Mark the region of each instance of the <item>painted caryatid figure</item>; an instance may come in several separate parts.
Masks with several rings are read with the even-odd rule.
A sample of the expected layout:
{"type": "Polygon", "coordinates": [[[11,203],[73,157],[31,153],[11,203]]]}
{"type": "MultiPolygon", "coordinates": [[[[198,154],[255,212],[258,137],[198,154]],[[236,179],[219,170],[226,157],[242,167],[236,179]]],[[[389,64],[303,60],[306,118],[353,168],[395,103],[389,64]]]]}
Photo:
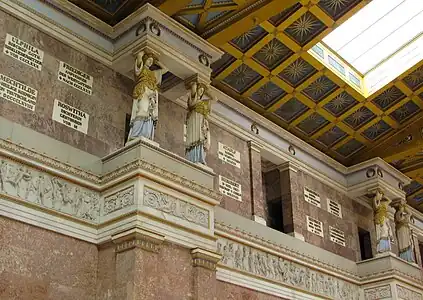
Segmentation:
{"type": "Polygon", "coordinates": [[[411,220],[411,213],[407,209],[405,203],[400,203],[397,208],[395,215],[395,221],[398,244],[399,252],[399,257],[409,262],[415,262],[413,251],[413,247],[411,230],[409,225],[411,220]]]}
{"type": "Polygon", "coordinates": [[[391,227],[389,223],[388,211],[389,203],[390,205],[390,200],[384,197],[383,193],[381,191],[377,190],[373,200],[374,210],[374,219],[376,232],[377,246],[377,253],[382,253],[391,251],[391,241],[393,241],[393,236],[391,227]]]}
{"type": "Polygon", "coordinates": [[[210,132],[208,118],[211,111],[211,102],[214,98],[210,93],[208,87],[204,84],[196,81],[190,82],[190,91],[188,99],[188,112],[186,120],[186,158],[192,162],[206,165],[206,154],[210,147],[210,132]]]}
{"type": "Polygon", "coordinates": [[[154,141],[154,135],[156,124],[158,120],[158,89],[161,82],[162,76],[168,70],[160,64],[152,53],[145,51],[141,51],[136,55],[135,68],[135,74],[136,84],[133,91],[133,105],[130,126],[130,131],[128,137],[128,141],[143,137],[154,141]],[[154,64],[158,65],[162,69],[154,70],[150,69],[154,64]]]}

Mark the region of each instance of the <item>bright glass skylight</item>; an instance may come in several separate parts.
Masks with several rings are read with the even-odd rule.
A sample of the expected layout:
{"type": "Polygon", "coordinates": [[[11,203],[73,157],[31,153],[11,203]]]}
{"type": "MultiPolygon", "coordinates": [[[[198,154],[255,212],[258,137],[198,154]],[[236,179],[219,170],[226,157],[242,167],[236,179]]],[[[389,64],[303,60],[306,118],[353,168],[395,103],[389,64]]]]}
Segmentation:
{"type": "MultiPolygon", "coordinates": [[[[357,70],[364,75],[378,67],[390,59],[392,56],[397,57],[400,52],[404,55],[404,48],[410,49],[411,44],[415,42],[420,42],[423,37],[423,0],[373,0],[357,13],[325,38],[322,41],[357,70]]],[[[413,56],[415,59],[422,54],[422,48],[419,47],[418,53],[414,52],[413,56]]],[[[405,70],[398,70],[396,76],[400,75],[405,70]]]]}

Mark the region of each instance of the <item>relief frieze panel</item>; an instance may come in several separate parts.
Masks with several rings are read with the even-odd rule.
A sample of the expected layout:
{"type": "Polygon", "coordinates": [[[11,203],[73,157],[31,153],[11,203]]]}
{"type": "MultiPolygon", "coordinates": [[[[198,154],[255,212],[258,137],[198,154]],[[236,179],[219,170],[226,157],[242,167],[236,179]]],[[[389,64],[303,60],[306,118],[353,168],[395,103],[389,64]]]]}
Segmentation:
{"type": "Polygon", "coordinates": [[[364,289],[365,300],[375,300],[384,299],[388,298],[389,300],[392,296],[391,287],[388,283],[387,285],[380,286],[366,289],[364,289]]]}
{"type": "Polygon", "coordinates": [[[0,194],[11,196],[25,201],[63,213],[70,215],[74,217],[92,222],[97,222],[99,214],[99,195],[95,192],[60,178],[14,162],[10,160],[0,159],[0,194]]]}
{"type": "Polygon", "coordinates": [[[190,222],[201,226],[205,228],[209,228],[209,222],[210,216],[208,210],[204,209],[185,201],[164,193],[145,187],[143,196],[143,204],[146,206],[190,222]]]}
{"type": "Polygon", "coordinates": [[[359,299],[359,290],[358,286],[340,279],[306,267],[272,254],[267,253],[239,243],[223,238],[219,238],[217,246],[219,252],[222,256],[221,264],[229,268],[237,270],[280,283],[315,294],[321,295],[333,299],[339,299],[354,300],[359,299]]]}
{"type": "Polygon", "coordinates": [[[134,204],[134,186],[129,186],[131,187],[126,188],[104,198],[104,206],[103,215],[107,215],[113,212],[117,211],[134,204]]]}
{"type": "Polygon", "coordinates": [[[404,287],[400,285],[397,285],[397,291],[399,299],[406,300],[421,300],[423,299],[422,294],[404,287]]]}

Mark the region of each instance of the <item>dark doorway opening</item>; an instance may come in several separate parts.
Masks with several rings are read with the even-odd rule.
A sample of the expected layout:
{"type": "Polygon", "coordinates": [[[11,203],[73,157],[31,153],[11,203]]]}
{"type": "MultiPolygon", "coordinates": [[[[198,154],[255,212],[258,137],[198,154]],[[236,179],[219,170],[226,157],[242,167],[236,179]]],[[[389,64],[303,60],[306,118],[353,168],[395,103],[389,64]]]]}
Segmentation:
{"type": "Polygon", "coordinates": [[[361,258],[361,260],[365,260],[368,259],[373,258],[372,250],[370,233],[368,231],[361,228],[358,228],[359,239],[361,258]]]}
{"type": "Polygon", "coordinates": [[[275,199],[267,202],[268,208],[269,219],[269,223],[268,226],[272,228],[281,232],[285,231],[284,230],[283,222],[282,203],[281,199],[279,198],[280,199],[275,199]]]}

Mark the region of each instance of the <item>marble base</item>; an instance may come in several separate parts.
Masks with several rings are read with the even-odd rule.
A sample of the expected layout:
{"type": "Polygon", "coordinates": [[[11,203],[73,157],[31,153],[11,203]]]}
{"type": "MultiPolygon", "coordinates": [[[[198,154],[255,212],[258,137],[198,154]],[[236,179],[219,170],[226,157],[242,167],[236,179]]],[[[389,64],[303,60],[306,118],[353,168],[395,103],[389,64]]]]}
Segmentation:
{"type": "Polygon", "coordinates": [[[147,138],[143,137],[139,137],[139,138],[134,139],[125,143],[125,147],[129,145],[135,144],[136,142],[140,140],[141,142],[149,144],[155,147],[160,147],[159,143],[156,142],[147,138]]]}
{"type": "Polygon", "coordinates": [[[305,241],[305,239],[303,235],[299,233],[295,232],[292,232],[287,234],[298,239],[302,241],[305,241]]]}
{"type": "Polygon", "coordinates": [[[259,216],[255,215],[253,215],[252,218],[252,220],[265,226],[267,226],[267,223],[265,219],[259,216]]]}

